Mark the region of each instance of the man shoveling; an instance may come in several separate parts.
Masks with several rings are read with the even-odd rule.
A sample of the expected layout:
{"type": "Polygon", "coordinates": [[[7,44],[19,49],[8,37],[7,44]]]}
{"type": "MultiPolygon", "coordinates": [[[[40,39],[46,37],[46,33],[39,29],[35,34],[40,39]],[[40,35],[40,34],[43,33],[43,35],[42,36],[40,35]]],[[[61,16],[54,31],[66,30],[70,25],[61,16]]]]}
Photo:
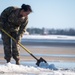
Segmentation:
{"type": "Polygon", "coordinates": [[[12,56],[15,60],[17,65],[19,65],[20,64],[19,59],[20,61],[19,54],[19,46],[17,42],[21,42],[20,41],[26,29],[26,26],[28,22],[28,16],[32,11],[31,6],[29,5],[22,4],[21,8],[15,7],[12,6],[7,8],[1,13],[0,20],[0,28],[3,29],[10,35],[15,39],[16,39],[16,42],[13,40],[7,35],[3,32],[1,30],[2,37],[4,48],[4,54],[5,54],[4,58],[6,59],[7,63],[10,62],[12,56]]]}

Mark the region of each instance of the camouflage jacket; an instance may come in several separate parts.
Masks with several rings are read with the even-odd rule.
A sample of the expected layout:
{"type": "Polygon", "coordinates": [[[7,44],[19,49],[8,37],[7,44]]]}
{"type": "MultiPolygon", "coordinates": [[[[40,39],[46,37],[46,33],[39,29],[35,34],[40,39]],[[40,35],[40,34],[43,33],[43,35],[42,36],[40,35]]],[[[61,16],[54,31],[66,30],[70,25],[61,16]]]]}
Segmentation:
{"type": "Polygon", "coordinates": [[[1,25],[6,31],[11,32],[18,31],[19,36],[20,35],[24,33],[26,29],[26,26],[28,22],[28,17],[22,17],[20,14],[20,8],[10,7],[6,8],[1,14],[0,19],[0,23],[1,25]]]}

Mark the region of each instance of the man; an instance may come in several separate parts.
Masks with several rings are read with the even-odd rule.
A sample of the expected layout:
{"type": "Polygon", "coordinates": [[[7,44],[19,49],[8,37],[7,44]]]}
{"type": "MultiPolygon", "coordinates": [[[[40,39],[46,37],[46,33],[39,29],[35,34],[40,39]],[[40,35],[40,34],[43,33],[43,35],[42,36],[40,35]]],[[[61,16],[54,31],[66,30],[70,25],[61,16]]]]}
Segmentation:
{"type": "Polygon", "coordinates": [[[4,52],[5,56],[4,58],[6,59],[7,63],[10,62],[12,56],[15,60],[17,65],[21,64],[19,62],[20,58],[19,57],[19,46],[17,42],[20,42],[21,39],[23,34],[24,34],[26,27],[26,26],[28,22],[28,16],[32,11],[31,6],[29,5],[22,4],[21,8],[17,8],[12,6],[7,8],[1,13],[0,20],[0,28],[2,28],[15,39],[16,39],[16,42],[14,41],[8,36],[3,32],[1,31],[4,48],[4,52]]]}

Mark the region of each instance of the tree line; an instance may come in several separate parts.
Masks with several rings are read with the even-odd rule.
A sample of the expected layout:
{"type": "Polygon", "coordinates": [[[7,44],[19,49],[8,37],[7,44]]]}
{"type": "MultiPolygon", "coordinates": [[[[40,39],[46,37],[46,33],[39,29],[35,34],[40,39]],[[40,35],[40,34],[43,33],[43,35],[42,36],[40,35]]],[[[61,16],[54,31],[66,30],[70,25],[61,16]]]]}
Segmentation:
{"type": "Polygon", "coordinates": [[[27,28],[26,30],[30,35],[33,34],[34,36],[34,34],[47,35],[68,35],[75,36],[75,29],[71,28],[67,29],[58,29],[50,28],[52,29],[42,28],[27,28]]]}
{"type": "Polygon", "coordinates": [[[53,29],[41,28],[27,28],[27,32],[29,32],[29,34],[34,34],[47,35],[68,35],[75,36],[75,29],[72,28],[68,29],[57,29],[51,28],[53,29]]]}

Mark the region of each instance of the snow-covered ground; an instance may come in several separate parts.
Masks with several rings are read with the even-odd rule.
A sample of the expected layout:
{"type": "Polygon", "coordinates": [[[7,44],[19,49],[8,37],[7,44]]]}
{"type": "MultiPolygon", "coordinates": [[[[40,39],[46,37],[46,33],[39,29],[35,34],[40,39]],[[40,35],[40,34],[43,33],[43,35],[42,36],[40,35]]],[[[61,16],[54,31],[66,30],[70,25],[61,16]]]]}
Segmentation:
{"type": "MultiPolygon", "coordinates": [[[[23,35],[23,38],[21,39],[58,39],[71,40],[75,40],[75,36],[71,36],[63,35],[23,35]]],[[[0,33],[0,37],[1,39],[1,35],[0,33]]]]}
{"type": "MultiPolygon", "coordinates": [[[[0,65],[0,75],[3,75],[1,74],[6,75],[10,75],[8,74],[13,75],[75,75],[75,71],[71,70],[67,70],[63,69],[53,70],[47,67],[50,67],[51,65],[43,64],[42,63],[39,67],[35,66],[31,66],[17,65],[9,63],[6,64],[2,65],[0,65]],[[44,68],[43,69],[43,67],[44,67],[44,68]],[[46,67],[46,68],[45,69],[45,67],[46,67]]],[[[52,65],[53,69],[54,67],[55,69],[55,65],[52,65]]]]}
{"type": "Polygon", "coordinates": [[[63,35],[24,35],[22,39],[22,42],[29,43],[29,44],[32,43],[34,44],[35,43],[39,44],[37,43],[43,43],[48,45],[52,43],[53,43],[57,44],[55,43],[61,44],[59,43],[66,44],[75,44],[75,36],[71,36],[63,35]]]}
{"type": "MultiPolygon", "coordinates": [[[[27,44],[31,44],[31,43],[35,44],[36,42],[36,44],[41,43],[47,44],[48,45],[52,43],[56,43],[54,44],[58,43],[58,44],[62,43],[62,44],[64,43],[67,44],[65,43],[70,44],[75,44],[75,36],[71,36],[63,35],[23,35],[21,42],[27,44]]],[[[2,40],[0,38],[0,40],[1,42],[2,40]]],[[[0,37],[1,38],[1,34],[0,37]]]]}
{"type": "Polygon", "coordinates": [[[71,36],[63,35],[25,35],[24,34],[23,39],[58,39],[71,40],[75,40],[75,36],[71,36]]]}

